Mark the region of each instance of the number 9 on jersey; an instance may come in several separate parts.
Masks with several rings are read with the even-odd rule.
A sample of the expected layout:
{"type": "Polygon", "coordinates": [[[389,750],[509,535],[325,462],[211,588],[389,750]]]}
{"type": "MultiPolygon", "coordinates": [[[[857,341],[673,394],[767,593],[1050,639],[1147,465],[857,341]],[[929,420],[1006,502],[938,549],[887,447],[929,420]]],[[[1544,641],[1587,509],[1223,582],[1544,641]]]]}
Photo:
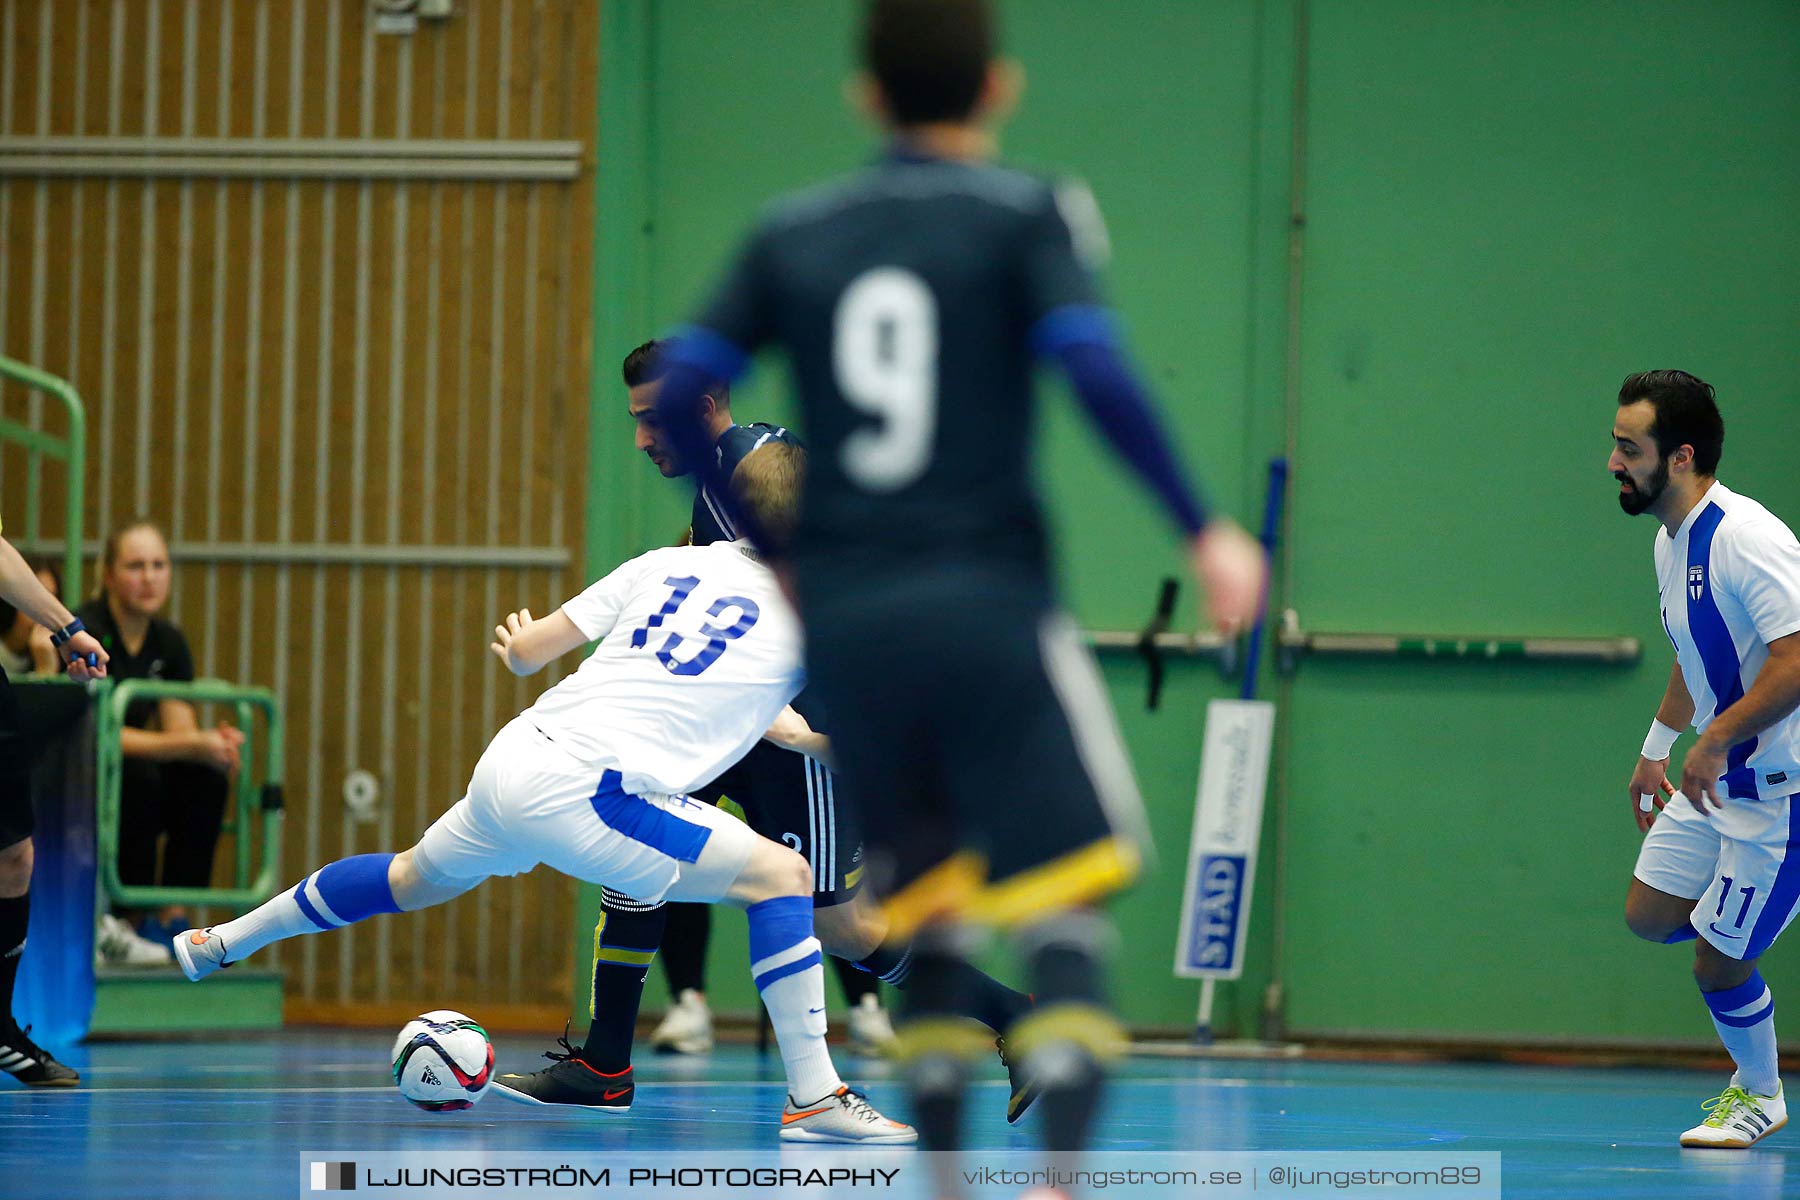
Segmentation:
{"type": "Polygon", "coordinates": [[[895,493],[917,481],[929,464],[936,429],[938,336],[937,303],[927,284],[914,273],[895,267],[880,267],[859,275],[840,296],[834,319],[833,361],[836,386],[849,404],[881,422],[854,432],[843,444],[841,462],[851,480],[870,492],[895,493]]]}

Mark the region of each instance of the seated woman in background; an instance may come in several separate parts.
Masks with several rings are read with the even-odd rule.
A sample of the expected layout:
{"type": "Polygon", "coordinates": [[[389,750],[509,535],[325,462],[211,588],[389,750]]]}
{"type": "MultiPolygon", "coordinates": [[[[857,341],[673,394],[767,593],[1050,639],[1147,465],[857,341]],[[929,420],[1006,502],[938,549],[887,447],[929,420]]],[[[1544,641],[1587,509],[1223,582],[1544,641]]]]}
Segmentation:
{"type": "MultiPolygon", "coordinates": [[[[202,730],[192,705],[179,699],[139,700],[128,707],[122,737],[124,764],[121,798],[119,872],[124,884],[202,888],[211,884],[214,854],[232,778],[238,769],[243,734],[229,722],[202,730]]],[[[158,526],[141,518],[119,528],[106,539],[101,564],[100,593],[77,613],[111,655],[109,674],[114,680],[147,679],[188,682],[196,678],[187,639],[174,624],[158,616],[170,593],[171,567],[166,541],[158,526]]],[[[139,932],[166,950],[169,938],[192,922],[184,908],[173,906],[142,922],[139,932]]]]}
{"type": "MultiPolygon", "coordinates": [[[[51,631],[39,625],[10,603],[0,598],[0,666],[10,678],[17,679],[30,675],[55,676],[62,672],[51,641],[51,631]]],[[[31,564],[38,580],[52,595],[60,597],[62,592],[60,581],[54,567],[45,562],[34,560],[31,564]]]]}

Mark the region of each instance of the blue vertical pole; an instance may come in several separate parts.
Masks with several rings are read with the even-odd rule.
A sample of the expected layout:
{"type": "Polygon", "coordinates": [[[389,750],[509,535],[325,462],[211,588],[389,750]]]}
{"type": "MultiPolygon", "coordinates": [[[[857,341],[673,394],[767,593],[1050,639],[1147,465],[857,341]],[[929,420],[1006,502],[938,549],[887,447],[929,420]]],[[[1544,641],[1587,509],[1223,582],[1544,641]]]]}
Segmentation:
{"type": "MultiPolygon", "coordinates": [[[[1270,461],[1264,513],[1259,539],[1273,569],[1289,464],[1285,458],[1278,457],[1270,461]]],[[[1263,602],[1259,607],[1257,619],[1251,630],[1239,699],[1254,699],[1267,617],[1268,588],[1265,588],[1263,602]]]]}
{"type": "MultiPolygon", "coordinates": [[[[1259,537],[1272,571],[1288,471],[1288,461],[1279,457],[1270,461],[1263,519],[1259,537]]],[[[1240,691],[1240,700],[1251,700],[1255,697],[1262,645],[1267,618],[1268,585],[1265,589],[1249,639],[1240,691]]],[[[1209,1045],[1213,1042],[1212,1019],[1216,984],[1212,977],[1203,980],[1193,1036],[1194,1044],[1209,1045]]]]}

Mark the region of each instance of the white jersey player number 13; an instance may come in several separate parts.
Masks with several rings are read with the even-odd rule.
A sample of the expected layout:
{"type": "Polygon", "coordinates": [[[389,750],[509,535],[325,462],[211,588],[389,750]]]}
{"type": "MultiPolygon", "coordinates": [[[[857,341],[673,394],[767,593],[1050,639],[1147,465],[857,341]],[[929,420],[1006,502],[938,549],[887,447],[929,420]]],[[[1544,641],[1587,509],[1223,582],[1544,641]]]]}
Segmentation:
{"type": "Polygon", "coordinates": [[[714,773],[743,755],[801,685],[798,621],[773,587],[767,571],[745,542],[722,542],[703,547],[668,547],[633,559],[564,604],[561,610],[583,636],[601,643],[574,673],[538,698],[526,715],[545,733],[585,762],[617,766],[637,793],[681,793],[712,778],[697,772],[697,760],[715,761],[714,773]],[[677,682],[689,700],[671,705],[668,686],[677,682]],[[591,719],[594,704],[604,705],[609,717],[602,728],[591,719]]]}
{"type": "Polygon", "coordinates": [[[890,266],[872,269],[854,279],[841,295],[834,315],[833,360],[836,385],[846,401],[859,410],[879,418],[881,423],[857,431],[844,441],[841,461],[849,478],[870,492],[895,493],[917,481],[928,466],[937,422],[938,360],[938,319],[936,299],[925,281],[910,271],[890,266]]]}

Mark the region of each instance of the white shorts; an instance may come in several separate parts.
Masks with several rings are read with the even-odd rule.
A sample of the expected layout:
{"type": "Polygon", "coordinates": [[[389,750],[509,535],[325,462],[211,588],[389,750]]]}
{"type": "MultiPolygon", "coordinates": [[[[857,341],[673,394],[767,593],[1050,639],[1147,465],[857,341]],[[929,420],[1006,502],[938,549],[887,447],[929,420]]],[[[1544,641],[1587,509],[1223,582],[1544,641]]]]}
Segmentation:
{"type": "Polygon", "coordinates": [[[1691,918],[1694,928],[1722,953],[1740,960],[1760,958],[1800,909],[1800,827],[1795,826],[1795,796],[1770,800],[1726,799],[1724,810],[1701,811],[1678,791],[1656,818],[1641,846],[1633,876],[1661,892],[1697,900],[1691,918]]]}
{"type": "Polygon", "coordinates": [[[680,880],[681,899],[711,901],[722,897],[747,863],[758,836],[734,816],[684,796],[644,797],[624,792],[617,772],[581,762],[556,745],[524,717],[516,717],[495,736],[476,765],[465,796],[425,831],[414,854],[421,876],[438,884],[479,880],[494,875],[517,875],[541,864],[645,902],[659,901],[680,880]]]}

